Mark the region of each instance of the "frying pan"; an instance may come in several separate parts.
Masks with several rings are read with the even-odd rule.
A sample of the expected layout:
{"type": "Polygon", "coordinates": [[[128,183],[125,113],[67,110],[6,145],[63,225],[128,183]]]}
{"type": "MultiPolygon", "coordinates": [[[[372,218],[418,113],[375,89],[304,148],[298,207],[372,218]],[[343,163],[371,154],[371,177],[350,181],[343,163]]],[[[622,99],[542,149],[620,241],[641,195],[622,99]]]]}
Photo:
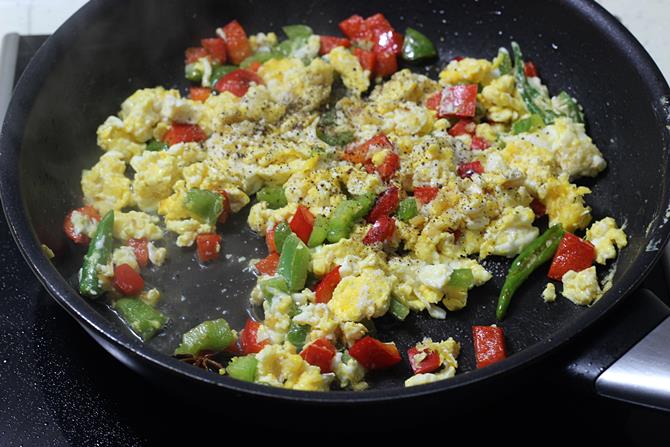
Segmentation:
{"type": "Polygon", "coordinates": [[[668,85],[645,50],[616,19],[592,1],[441,1],[369,0],[360,4],[316,0],[301,2],[245,1],[93,0],[67,21],[38,51],[18,83],[5,119],[0,146],[0,194],[10,229],[28,264],[51,294],[106,349],[129,366],[154,380],[216,400],[221,395],[237,395],[266,401],[317,404],[359,404],[463,396],[508,380],[568,346],[576,351],[586,348],[571,364],[571,370],[604,395],[670,409],[668,351],[668,309],[638,286],[657,260],[668,237],[668,148],[668,85]],[[223,251],[230,256],[204,268],[198,266],[190,250],[177,249],[170,242],[169,264],[146,275],[147,282],[163,290],[160,308],[172,318],[167,330],[150,342],[143,345],[102,302],[80,298],[74,286],[84,252],[66,241],[60,227],[67,211],[81,205],[80,174],[101,156],[95,140],[96,127],[109,115],[116,114],[123,99],[137,89],[159,85],[183,89],[183,50],[231,19],[238,19],[250,33],[277,30],[284,24],[307,23],[319,34],[338,34],[337,21],[356,13],[367,16],[380,11],[402,32],[407,25],[426,33],[439,48],[439,62],[411,68],[434,76],[446,62],[458,55],[489,58],[513,39],[519,42],[527,58],[534,60],[551,92],[567,90],[585,107],[588,131],[610,164],[596,180],[578,180],[594,190],[587,198],[596,219],[609,215],[625,225],[630,242],[610,268],[614,273],[613,287],[591,308],[578,307],[562,298],[551,304],[542,303],[540,293],[546,283],[545,269],[539,269],[518,292],[504,322],[510,358],[476,371],[470,329],[473,324],[494,324],[495,304],[509,259],[487,259],[484,264],[494,275],[494,280],[472,292],[467,308],[438,321],[416,314],[400,325],[384,317],[377,324],[378,338],[397,341],[401,352],[424,336],[440,339],[452,336],[463,345],[457,377],[421,387],[403,388],[403,381],[411,374],[405,362],[390,370],[370,375],[372,389],[362,392],[307,393],[240,382],[191,367],[169,356],[182,332],[205,319],[224,316],[238,329],[250,313],[247,297],[254,278],[242,268],[250,258],[263,256],[263,241],[246,229],[244,212],[234,218],[223,232],[223,251]],[[637,302],[628,316],[628,331],[612,339],[606,332],[598,344],[579,336],[629,296],[637,302]],[[644,371],[661,370],[654,381],[630,370],[630,364],[650,355],[662,364],[643,364],[644,371]],[[41,242],[55,250],[56,258],[50,262],[41,252],[41,242]],[[642,388],[633,382],[642,378],[642,388]]]}

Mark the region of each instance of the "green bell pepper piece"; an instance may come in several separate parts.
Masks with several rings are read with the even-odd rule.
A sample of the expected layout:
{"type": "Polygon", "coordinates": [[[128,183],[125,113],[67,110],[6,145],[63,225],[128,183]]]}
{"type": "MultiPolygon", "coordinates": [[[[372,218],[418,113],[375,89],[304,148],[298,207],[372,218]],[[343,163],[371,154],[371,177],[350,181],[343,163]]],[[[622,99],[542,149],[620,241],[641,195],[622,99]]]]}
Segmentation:
{"type": "Polygon", "coordinates": [[[345,128],[336,128],[336,119],[337,113],[335,109],[330,109],[330,110],[321,115],[317,124],[316,131],[317,137],[322,141],[331,146],[345,146],[355,140],[354,132],[352,130],[345,128]]]}
{"type": "Polygon", "coordinates": [[[474,282],[474,278],[471,269],[466,268],[464,269],[457,269],[453,271],[447,284],[448,286],[456,289],[460,289],[467,290],[473,286],[474,282]]]}
{"type": "Polygon", "coordinates": [[[163,327],[167,321],[166,316],[150,305],[136,298],[121,298],[114,302],[113,307],[136,334],[144,341],[146,341],[153,337],[163,327]]]}
{"type": "Polygon", "coordinates": [[[213,226],[216,225],[217,220],[223,209],[223,195],[211,191],[196,189],[191,189],[186,194],[184,204],[185,208],[194,214],[200,219],[213,226]]]}
{"type": "Polygon", "coordinates": [[[238,69],[238,67],[233,65],[220,65],[212,68],[212,73],[210,77],[210,83],[213,88],[220,78],[238,69]]]}
{"type": "Polygon", "coordinates": [[[100,296],[103,292],[102,286],[98,278],[97,266],[107,264],[111,258],[112,253],[114,217],[114,210],[107,213],[100,221],[90,242],[87,253],[84,258],[81,272],[79,290],[82,295],[93,297],[100,296]]]}
{"type": "Polygon", "coordinates": [[[396,215],[400,220],[406,222],[414,217],[418,215],[418,211],[416,199],[409,197],[400,201],[396,215]]]}
{"type": "Polygon", "coordinates": [[[264,279],[259,282],[259,286],[263,295],[267,299],[271,299],[277,293],[275,292],[289,293],[288,285],[283,277],[276,276],[270,278],[264,279]]]}
{"type": "Polygon", "coordinates": [[[396,298],[392,298],[390,302],[389,310],[392,315],[397,319],[403,322],[408,315],[409,315],[410,311],[409,307],[404,304],[396,298]]]}
{"type": "Polygon", "coordinates": [[[252,63],[257,62],[263,64],[269,60],[274,58],[279,59],[283,58],[284,56],[281,52],[273,50],[268,51],[258,51],[252,55],[243,60],[240,64],[240,68],[245,68],[249,67],[252,63]]]}
{"type": "Polygon", "coordinates": [[[297,352],[301,351],[305,343],[306,338],[312,326],[306,325],[300,325],[292,321],[287,335],[287,340],[296,347],[297,352]]]}
{"type": "Polygon", "coordinates": [[[195,355],[204,350],[219,352],[225,350],[236,341],[236,336],[225,319],[217,319],[215,320],[209,320],[199,324],[182,335],[182,339],[180,345],[174,350],[174,355],[195,355]]]}
{"type": "Polygon", "coordinates": [[[187,80],[194,82],[201,82],[204,72],[201,62],[195,62],[190,64],[185,65],[184,73],[187,80]]]}
{"type": "Polygon", "coordinates": [[[328,223],[328,227],[327,240],[333,244],[344,238],[348,238],[356,221],[366,216],[372,208],[375,200],[374,195],[366,194],[353,199],[346,200],[340,203],[333,212],[328,223]]]}
{"type": "Polygon", "coordinates": [[[532,132],[543,127],[544,127],[544,122],[541,116],[534,114],[516,121],[512,125],[511,132],[515,135],[527,132],[532,132]]]}
{"type": "Polygon", "coordinates": [[[151,151],[164,151],[168,149],[169,149],[169,147],[167,143],[153,139],[152,139],[147,142],[146,149],[144,150],[151,151]]]}
{"type": "Polygon", "coordinates": [[[281,28],[289,39],[299,37],[308,37],[313,34],[313,30],[309,26],[302,24],[295,25],[288,25],[281,28]]]}
{"type": "Polygon", "coordinates": [[[538,237],[522,250],[512,263],[501,291],[496,310],[496,316],[498,320],[502,320],[505,315],[511,301],[511,297],[515,292],[534,270],[547,261],[552,258],[563,236],[564,232],[561,225],[558,224],[551,227],[538,237]]]}
{"type": "Polygon", "coordinates": [[[436,48],[428,37],[414,29],[409,27],[406,29],[402,52],[402,58],[407,61],[413,62],[419,60],[432,58],[437,56],[436,48]]]}
{"type": "MultiPolygon", "coordinates": [[[[317,215],[314,222],[313,229],[307,244],[309,248],[313,248],[322,244],[323,244],[326,239],[328,232],[328,220],[325,216],[317,215]]],[[[276,241],[276,234],[275,239],[276,241]]]]}
{"type": "Polygon", "coordinates": [[[267,202],[270,209],[276,209],[281,208],[286,206],[288,202],[287,201],[284,190],[281,186],[271,186],[269,185],[264,187],[256,193],[256,197],[258,201],[263,201],[267,202]]]}
{"type": "Polygon", "coordinates": [[[291,233],[286,239],[284,243],[277,270],[278,275],[284,278],[290,291],[295,292],[301,291],[305,286],[311,257],[310,252],[306,245],[301,241],[297,235],[291,233]]]}
{"type": "Polygon", "coordinates": [[[255,380],[258,362],[254,355],[246,355],[248,356],[237,357],[233,357],[225,368],[226,372],[230,377],[247,382],[254,382],[255,380]]]}
{"type": "Polygon", "coordinates": [[[283,249],[283,245],[286,239],[292,232],[289,225],[285,222],[281,222],[277,224],[274,230],[274,239],[275,245],[277,252],[281,254],[283,249]]]}

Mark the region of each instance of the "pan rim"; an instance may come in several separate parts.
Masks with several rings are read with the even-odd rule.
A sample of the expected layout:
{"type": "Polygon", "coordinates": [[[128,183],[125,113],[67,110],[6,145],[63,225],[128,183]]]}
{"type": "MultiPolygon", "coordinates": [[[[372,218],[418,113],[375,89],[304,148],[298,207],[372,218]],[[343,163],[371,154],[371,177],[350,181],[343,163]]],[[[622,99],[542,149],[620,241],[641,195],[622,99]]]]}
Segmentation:
{"type": "MultiPolygon", "coordinates": [[[[93,0],[84,6],[50,37],[31,61],[18,82],[4,122],[0,142],[0,161],[6,170],[0,178],[0,197],[8,227],[24,258],[38,279],[56,301],[81,324],[128,355],[133,355],[155,366],[189,379],[224,388],[232,392],[246,393],[262,397],[307,403],[332,404],[370,403],[408,399],[448,392],[452,389],[510,374],[521,367],[535,363],[569,342],[593,324],[638,287],[659,259],[670,234],[670,225],[660,224],[649,237],[659,240],[659,250],[641,253],[625,277],[620,278],[609,293],[590,309],[556,331],[551,339],[540,341],[505,360],[482,370],[473,370],[450,379],[418,387],[368,390],[363,392],[346,391],[328,392],[313,392],[290,390],[234,380],[226,376],[215,375],[192,367],[146,346],[130,334],[115,331],[110,322],[95,311],[88,302],[73,289],[42,253],[41,244],[30,227],[21,189],[19,172],[21,137],[11,133],[13,123],[24,124],[29,113],[23,105],[32,103],[39,93],[40,83],[25,81],[44,78],[38,67],[46,63],[53,63],[68,37],[65,30],[74,23],[86,22],[108,0],[93,0]]],[[[575,9],[596,28],[607,32],[615,44],[627,51],[629,57],[643,74],[651,91],[658,92],[658,97],[670,97],[670,88],[653,60],[632,34],[613,16],[593,0],[566,0],[563,6],[575,9]]],[[[662,199],[667,201],[670,179],[666,174],[662,199]]],[[[670,137],[665,147],[670,153],[670,137]]],[[[667,175],[667,163],[663,167],[667,175]]]]}

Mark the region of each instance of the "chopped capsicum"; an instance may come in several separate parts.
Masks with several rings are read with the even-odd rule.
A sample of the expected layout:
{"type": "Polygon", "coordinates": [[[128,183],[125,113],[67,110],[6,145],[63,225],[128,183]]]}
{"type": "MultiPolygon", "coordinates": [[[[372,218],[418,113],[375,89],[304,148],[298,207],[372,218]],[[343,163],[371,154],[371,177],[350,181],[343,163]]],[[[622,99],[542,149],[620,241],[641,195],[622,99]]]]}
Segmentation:
{"type": "Polygon", "coordinates": [[[288,204],[285,194],[284,189],[280,186],[274,186],[268,185],[259,190],[256,194],[257,201],[263,201],[268,204],[268,208],[272,209],[276,209],[284,207],[288,204]]]}
{"type": "Polygon", "coordinates": [[[164,325],[167,321],[167,317],[150,305],[136,298],[121,298],[114,302],[113,307],[136,334],[141,337],[144,342],[153,337],[164,325]]]}
{"type": "Polygon", "coordinates": [[[277,269],[277,273],[284,278],[291,292],[296,292],[300,291],[304,288],[310,262],[310,252],[306,245],[302,242],[298,236],[292,233],[285,240],[277,269]]]}
{"type": "Polygon", "coordinates": [[[87,253],[84,258],[81,272],[79,290],[82,295],[93,297],[99,296],[103,291],[102,285],[98,278],[98,265],[104,265],[108,263],[112,254],[112,247],[113,239],[112,235],[114,223],[114,210],[107,213],[100,221],[89,245],[87,253]]]}
{"type": "Polygon", "coordinates": [[[223,210],[224,206],[223,201],[223,197],[219,194],[211,191],[196,189],[191,189],[186,194],[184,202],[185,208],[195,215],[199,219],[212,226],[216,225],[219,216],[223,210]]]}
{"type": "Polygon", "coordinates": [[[408,27],[405,32],[404,42],[402,48],[402,56],[404,60],[413,62],[419,60],[432,58],[437,56],[437,51],[431,40],[423,34],[412,28],[408,27]]]}
{"type": "Polygon", "coordinates": [[[216,352],[223,351],[236,342],[236,335],[225,319],[217,319],[203,322],[183,334],[181,342],[174,352],[175,355],[187,355],[185,354],[196,355],[202,351],[212,351],[216,352]]]}
{"type": "Polygon", "coordinates": [[[245,355],[247,356],[233,357],[225,368],[226,372],[230,377],[247,382],[254,382],[256,375],[258,361],[254,355],[245,355]]]}

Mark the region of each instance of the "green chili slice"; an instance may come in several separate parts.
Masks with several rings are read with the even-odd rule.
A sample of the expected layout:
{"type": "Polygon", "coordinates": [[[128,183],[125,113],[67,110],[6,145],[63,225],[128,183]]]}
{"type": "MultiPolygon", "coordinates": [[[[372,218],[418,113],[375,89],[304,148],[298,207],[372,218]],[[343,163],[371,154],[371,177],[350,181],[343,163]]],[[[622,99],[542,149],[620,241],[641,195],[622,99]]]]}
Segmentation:
{"type": "Polygon", "coordinates": [[[107,264],[111,257],[112,252],[114,217],[114,210],[107,213],[100,221],[93,236],[90,241],[87,253],[84,258],[81,272],[79,290],[82,295],[93,297],[100,296],[103,292],[102,285],[98,278],[98,271],[97,266],[107,264]]]}
{"type": "Polygon", "coordinates": [[[497,64],[499,70],[501,75],[505,75],[513,73],[513,68],[511,59],[508,51],[504,48],[500,48],[497,56],[494,61],[494,65],[497,64]]]}
{"type": "Polygon", "coordinates": [[[204,350],[217,352],[225,350],[236,341],[236,336],[225,319],[217,319],[215,320],[209,320],[199,324],[182,335],[182,339],[180,344],[174,352],[175,355],[187,355],[185,354],[195,355],[204,350]]]}
{"type": "Polygon", "coordinates": [[[556,114],[551,108],[550,101],[547,95],[542,91],[530,83],[525,75],[523,57],[519,45],[515,42],[511,43],[514,56],[514,70],[516,82],[516,86],[529,112],[540,116],[543,120],[545,124],[552,124],[556,118],[556,114]]]}
{"type": "Polygon", "coordinates": [[[511,297],[532,272],[551,258],[556,250],[564,233],[561,225],[558,224],[551,227],[522,250],[512,263],[500,294],[496,311],[496,316],[498,320],[502,320],[505,315],[511,301],[511,297]]]}
{"type": "Polygon", "coordinates": [[[406,29],[402,52],[402,58],[407,61],[414,61],[436,57],[437,53],[436,49],[432,42],[428,37],[414,29],[409,27],[406,29]]]}
{"type": "Polygon", "coordinates": [[[168,320],[161,312],[150,305],[136,298],[121,298],[114,302],[113,307],[136,334],[141,337],[144,342],[153,337],[164,325],[168,320]]]}
{"type": "Polygon", "coordinates": [[[554,99],[554,108],[560,115],[565,116],[576,122],[580,123],[584,123],[584,115],[581,107],[576,100],[565,91],[561,91],[554,99]]]}

